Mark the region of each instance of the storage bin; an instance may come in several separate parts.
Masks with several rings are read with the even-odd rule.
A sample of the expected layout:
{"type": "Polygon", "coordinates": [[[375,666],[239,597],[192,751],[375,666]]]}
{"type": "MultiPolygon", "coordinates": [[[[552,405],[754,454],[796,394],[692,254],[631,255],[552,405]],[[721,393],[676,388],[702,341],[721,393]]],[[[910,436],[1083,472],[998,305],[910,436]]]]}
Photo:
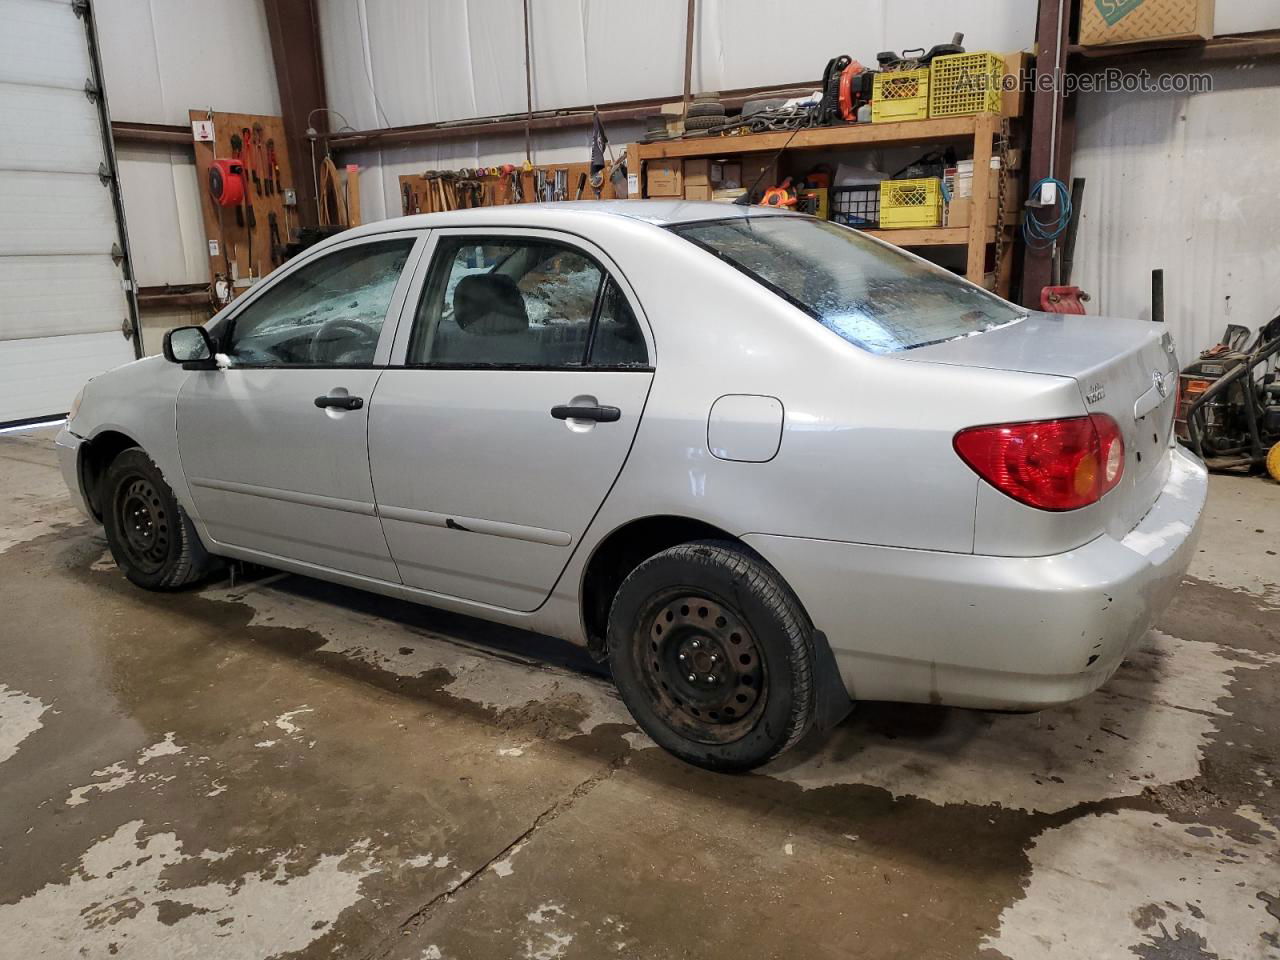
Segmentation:
{"type": "Polygon", "coordinates": [[[975,52],[937,57],[931,62],[929,88],[929,117],[934,118],[970,115],[982,112],[1001,112],[1005,66],[1004,57],[988,52],[975,52]]]}
{"type": "Polygon", "coordinates": [[[879,226],[880,184],[832,187],[829,201],[831,221],[852,227],[873,228],[879,226]]]}
{"type": "Polygon", "coordinates": [[[873,80],[872,123],[928,118],[929,105],[930,68],[923,69],[875,73],[873,80]]]}
{"type": "Polygon", "coordinates": [[[936,227],[942,223],[942,199],[941,182],[939,178],[916,179],[883,181],[880,186],[879,224],[882,229],[936,227]]]}

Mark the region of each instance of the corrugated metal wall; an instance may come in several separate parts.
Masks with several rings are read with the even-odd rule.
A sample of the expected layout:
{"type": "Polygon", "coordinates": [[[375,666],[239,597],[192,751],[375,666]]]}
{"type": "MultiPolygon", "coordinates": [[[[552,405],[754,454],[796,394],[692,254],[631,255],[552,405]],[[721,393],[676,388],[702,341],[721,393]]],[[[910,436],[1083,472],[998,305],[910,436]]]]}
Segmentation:
{"type": "MultiPolygon", "coordinates": [[[[1166,317],[1184,361],[1216,341],[1228,321],[1255,328],[1280,312],[1280,194],[1275,181],[1275,158],[1280,145],[1280,64],[1273,62],[1212,67],[1213,92],[1190,95],[1088,94],[1081,98],[1072,174],[1087,177],[1073,280],[1093,294],[1090,313],[1150,318],[1150,270],[1164,268],[1166,317]]],[[[1146,64],[1152,74],[1188,66],[1146,64]]]]}

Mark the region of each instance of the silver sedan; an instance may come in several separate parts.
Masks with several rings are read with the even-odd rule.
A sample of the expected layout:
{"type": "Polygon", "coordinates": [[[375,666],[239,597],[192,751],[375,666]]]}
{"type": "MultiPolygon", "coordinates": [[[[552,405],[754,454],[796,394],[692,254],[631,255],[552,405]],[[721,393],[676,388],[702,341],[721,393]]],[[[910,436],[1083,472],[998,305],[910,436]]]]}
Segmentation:
{"type": "Polygon", "coordinates": [[[348,231],[296,257],[204,325],[169,331],[163,356],[138,361],[90,381],[57,440],[69,488],[105,529],[116,562],[136,585],[167,591],[195,581],[229,558],[262,564],[566,638],[607,660],[622,697],[645,732],[684,760],[720,770],[749,769],[844,716],[855,698],[1027,711],[1080,698],[1104,683],[1168,601],[1191,557],[1206,494],[1205,469],[1171,440],[1177,365],[1169,336],[1158,323],[1029,313],[913,256],[855,231],[803,216],[711,203],[626,201],[504,207],[402,218],[348,231]]]}

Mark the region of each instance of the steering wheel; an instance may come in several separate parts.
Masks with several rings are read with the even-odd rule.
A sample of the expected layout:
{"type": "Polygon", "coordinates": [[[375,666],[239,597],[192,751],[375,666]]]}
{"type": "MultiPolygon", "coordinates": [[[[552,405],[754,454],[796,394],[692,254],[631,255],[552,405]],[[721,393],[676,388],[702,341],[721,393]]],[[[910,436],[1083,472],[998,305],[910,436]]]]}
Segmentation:
{"type": "Polygon", "coordinates": [[[324,323],[317,328],[311,339],[309,352],[313,363],[355,362],[366,357],[371,360],[379,336],[378,331],[368,324],[352,318],[337,318],[324,323]]]}

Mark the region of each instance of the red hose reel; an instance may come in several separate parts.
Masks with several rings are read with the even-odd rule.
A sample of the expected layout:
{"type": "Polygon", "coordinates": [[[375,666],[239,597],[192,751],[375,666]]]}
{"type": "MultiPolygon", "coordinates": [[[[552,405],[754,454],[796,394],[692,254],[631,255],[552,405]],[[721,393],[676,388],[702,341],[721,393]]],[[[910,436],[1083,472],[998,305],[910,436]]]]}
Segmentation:
{"type": "Polygon", "coordinates": [[[240,160],[232,158],[215,158],[209,169],[209,185],[211,196],[216,204],[223,207],[236,207],[243,202],[245,193],[244,166],[240,160]]]}

